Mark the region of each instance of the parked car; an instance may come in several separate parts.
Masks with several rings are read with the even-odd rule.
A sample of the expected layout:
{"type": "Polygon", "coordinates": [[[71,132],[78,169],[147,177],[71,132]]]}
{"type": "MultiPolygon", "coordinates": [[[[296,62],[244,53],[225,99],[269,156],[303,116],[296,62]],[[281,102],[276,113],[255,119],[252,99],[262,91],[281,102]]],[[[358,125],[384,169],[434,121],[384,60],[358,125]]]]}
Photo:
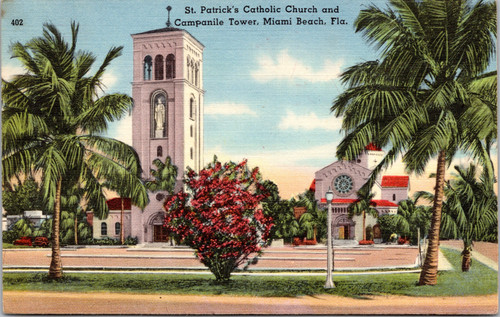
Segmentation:
{"type": "Polygon", "coordinates": [[[16,245],[23,245],[32,246],[32,241],[30,237],[22,237],[16,240],[15,240],[13,244],[16,245]]]}
{"type": "Polygon", "coordinates": [[[47,237],[36,237],[33,242],[33,246],[42,247],[48,247],[49,245],[49,241],[47,237]]]}

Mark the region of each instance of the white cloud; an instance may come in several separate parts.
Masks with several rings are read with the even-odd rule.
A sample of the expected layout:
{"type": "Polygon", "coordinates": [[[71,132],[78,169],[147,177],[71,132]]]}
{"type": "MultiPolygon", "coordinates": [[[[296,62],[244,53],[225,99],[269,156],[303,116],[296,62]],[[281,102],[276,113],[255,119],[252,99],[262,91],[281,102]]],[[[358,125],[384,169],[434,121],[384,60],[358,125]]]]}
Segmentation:
{"type": "Polygon", "coordinates": [[[283,50],[274,58],[268,55],[260,56],[259,61],[258,59],[259,68],[251,73],[253,78],[261,82],[266,82],[277,79],[278,80],[289,80],[300,79],[312,82],[327,82],[335,79],[340,75],[343,62],[342,60],[337,61],[325,60],[322,68],[318,70],[313,69],[310,65],[306,65],[301,61],[289,55],[288,50],[283,50]]]}
{"type": "Polygon", "coordinates": [[[104,86],[105,91],[109,90],[118,80],[118,78],[114,73],[112,70],[106,70],[102,77],[102,82],[104,86]]]}
{"type": "Polygon", "coordinates": [[[12,80],[14,75],[17,75],[25,73],[25,70],[20,66],[16,66],[5,64],[1,66],[1,77],[5,80],[9,81],[12,80]]]}
{"type": "Polygon", "coordinates": [[[112,138],[119,140],[129,145],[132,145],[132,116],[126,116],[126,117],[119,121],[110,124],[110,128],[108,130],[108,135],[112,138]]]}
{"type": "Polygon", "coordinates": [[[291,111],[287,111],[286,116],[282,117],[278,127],[282,130],[293,130],[308,131],[320,129],[321,130],[335,131],[340,129],[342,124],[342,118],[337,118],[332,115],[327,115],[323,117],[318,117],[315,112],[311,112],[305,115],[299,115],[291,111]]]}
{"type": "Polygon", "coordinates": [[[244,115],[257,116],[257,113],[248,106],[247,105],[228,102],[224,102],[220,103],[216,103],[207,105],[204,108],[204,113],[210,115],[229,115],[227,116],[244,115]]]}

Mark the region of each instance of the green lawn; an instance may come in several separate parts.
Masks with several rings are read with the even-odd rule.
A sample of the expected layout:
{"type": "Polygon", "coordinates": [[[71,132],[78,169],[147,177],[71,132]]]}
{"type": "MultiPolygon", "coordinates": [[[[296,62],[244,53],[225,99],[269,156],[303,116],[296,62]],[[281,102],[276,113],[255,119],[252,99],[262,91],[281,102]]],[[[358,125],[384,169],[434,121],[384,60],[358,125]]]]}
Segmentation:
{"type": "Polygon", "coordinates": [[[214,278],[210,275],[201,275],[197,274],[183,275],[129,274],[66,274],[64,280],[59,282],[48,281],[45,273],[32,274],[22,273],[7,273],[3,275],[4,283],[4,290],[28,290],[88,292],[123,292],[140,293],[233,295],[242,296],[296,296],[326,294],[332,294],[353,297],[362,297],[367,295],[396,294],[414,296],[453,296],[493,294],[497,292],[497,272],[474,260],[470,273],[462,273],[460,269],[461,260],[459,252],[448,249],[442,249],[445,255],[455,267],[455,271],[439,273],[438,286],[415,286],[420,274],[414,273],[371,275],[334,276],[336,288],[328,291],[323,288],[325,277],[319,276],[233,276],[229,283],[221,285],[214,282],[214,278]]]}
{"type": "Polygon", "coordinates": [[[33,246],[19,245],[14,245],[10,243],[2,243],[2,248],[5,249],[10,249],[27,248],[34,248],[33,246]]]}

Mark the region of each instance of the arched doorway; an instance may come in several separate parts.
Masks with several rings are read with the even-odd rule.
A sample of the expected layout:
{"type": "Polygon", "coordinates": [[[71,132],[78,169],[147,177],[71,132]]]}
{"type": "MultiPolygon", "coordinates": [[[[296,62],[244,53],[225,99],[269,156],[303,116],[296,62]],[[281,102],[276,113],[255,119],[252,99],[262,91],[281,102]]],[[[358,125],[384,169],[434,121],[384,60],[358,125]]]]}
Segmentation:
{"type": "Polygon", "coordinates": [[[149,225],[153,227],[153,242],[167,242],[169,239],[169,235],[167,229],[163,226],[164,222],[164,212],[159,212],[155,214],[150,218],[149,225]]]}
{"type": "Polygon", "coordinates": [[[380,239],[382,238],[380,226],[381,225],[377,224],[373,226],[373,229],[374,239],[380,239]]]}
{"type": "Polygon", "coordinates": [[[334,239],[345,240],[351,239],[353,237],[354,231],[354,225],[355,225],[351,218],[350,220],[347,215],[341,215],[334,220],[333,229],[333,233],[334,239]]]}

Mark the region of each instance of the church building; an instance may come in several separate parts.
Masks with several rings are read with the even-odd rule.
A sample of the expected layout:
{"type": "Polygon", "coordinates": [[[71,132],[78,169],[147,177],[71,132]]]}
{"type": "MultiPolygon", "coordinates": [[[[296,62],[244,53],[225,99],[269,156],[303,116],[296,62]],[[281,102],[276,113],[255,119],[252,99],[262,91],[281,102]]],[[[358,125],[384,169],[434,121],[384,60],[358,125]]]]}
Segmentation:
{"type": "MultiPolygon", "coordinates": [[[[143,177],[148,179],[153,160],[158,159],[164,162],[167,156],[171,157],[173,163],[178,169],[176,191],[183,187],[182,179],[184,172],[188,166],[198,172],[203,166],[203,63],[203,45],[187,31],[170,26],[170,20],[166,27],[132,35],[133,43],[133,71],[132,94],[134,105],[132,115],[132,125],[133,147],[137,152],[144,172],[143,177]]],[[[126,236],[137,237],[138,243],[163,242],[167,240],[168,236],[163,226],[164,212],[163,203],[167,193],[149,193],[150,202],[144,210],[132,205],[125,213],[124,227],[126,236]]],[[[115,230],[118,226],[114,216],[101,220],[93,218],[94,238],[108,237],[116,238],[115,230]]],[[[110,216],[116,212],[110,208],[110,216]]]]}
{"type": "MultiPolygon", "coordinates": [[[[326,193],[330,187],[334,194],[332,202],[332,229],[333,238],[337,240],[363,240],[363,221],[362,216],[348,217],[348,206],[357,200],[357,192],[368,179],[372,170],[384,157],[384,151],[370,143],[358,158],[352,161],[337,161],[316,172],[314,182],[315,198],[319,204],[320,208],[327,208],[326,193]]],[[[372,190],[373,195],[372,206],[377,210],[379,215],[390,214],[396,214],[399,201],[408,199],[409,181],[409,176],[401,176],[385,175],[378,178],[372,190]]],[[[380,239],[380,231],[376,219],[367,214],[365,226],[371,226],[374,230],[375,240],[380,239]]]]}

